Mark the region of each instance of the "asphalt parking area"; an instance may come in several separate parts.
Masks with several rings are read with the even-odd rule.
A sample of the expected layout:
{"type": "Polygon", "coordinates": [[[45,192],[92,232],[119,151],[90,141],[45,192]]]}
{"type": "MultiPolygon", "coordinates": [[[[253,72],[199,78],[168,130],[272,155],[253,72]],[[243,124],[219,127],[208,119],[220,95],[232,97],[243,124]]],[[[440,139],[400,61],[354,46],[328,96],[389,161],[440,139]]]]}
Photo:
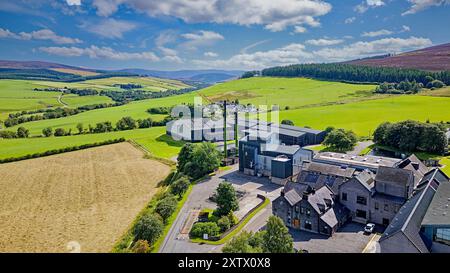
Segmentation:
{"type": "Polygon", "coordinates": [[[353,223],[348,223],[338,231],[331,237],[307,232],[294,230],[290,229],[290,233],[292,234],[294,241],[294,247],[297,249],[304,249],[311,253],[361,253],[374,235],[374,234],[367,235],[363,233],[364,225],[353,223]]]}

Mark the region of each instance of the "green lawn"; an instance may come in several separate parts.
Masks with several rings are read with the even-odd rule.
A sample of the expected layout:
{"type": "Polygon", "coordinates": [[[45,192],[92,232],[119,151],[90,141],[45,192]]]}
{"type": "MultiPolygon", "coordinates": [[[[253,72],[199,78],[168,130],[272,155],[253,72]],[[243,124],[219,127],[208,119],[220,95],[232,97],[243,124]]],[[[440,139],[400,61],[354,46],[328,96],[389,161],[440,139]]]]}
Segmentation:
{"type": "Polygon", "coordinates": [[[115,125],[116,122],[123,117],[130,116],[136,119],[143,119],[149,117],[153,118],[155,120],[161,120],[167,115],[150,115],[147,111],[148,108],[163,106],[171,106],[183,103],[184,102],[193,102],[194,93],[188,93],[182,95],[132,102],[122,106],[105,108],[84,112],[80,114],[62,118],[43,120],[25,123],[14,127],[8,128],[8,130],[17,130],[17,127],[22,126],[30,130],[31,135],[42,135],[42,129],[47,127],[56,128],[60,127],[62,128],[76,130],[76,125],[79,123],[83,123],[86,129],[90,123],[93,127],[98,122],[110,121],[115,125]]]}
{"type": "Polygon", "coordinates": [[[318,107],[285,111],[280,112],[280,119],[287,119],[291,120],[298,126],[309,126],[316,129],[324,129],[329,126],[333,126],[339,128],[351,129],[360,136],[367,136],[371,135],[377,126],[383,122],[388,121],[395,122],[410,119],[424,121],[428,119],[432,122],[446,121],[450,121],[450,98],[444,97],[435,97],[415,95],[401,95],[382,99],[365,101],[354,103],[318,107]]]}
{"type": "Polygon", "coordinates": [[[240,103],[251,103],[257,105],[269,105],[278,104],[283,110],[287,105],[292,109],[305,106],[322,105],[338,102],[346,102],[365,99],[375,96],[372,92],[376,87],[373,85],[365,85],[349,84],[337,82],[322,81],[303,78],[283,78],[260,77],[256,78],[241,79],[218,84],[199,91],[199,93],[214,101],[226,99],[232,100],[239,99],[240,103]]]}
{"type": "Polygon", "coordinates": [[[123,91],[125,90],[113,85],[117,84],[127,84],[129,83],[142,85],[143,87],[138,90],[152,91],[156,92],[163,91],[170,89],[181,89],[190,87],[182,82],[174,80],[154,78],[148,77],[112,77],[108,78],[89,80],[80,82],[68,83],[63,82],[43,81],[32,81],[33,84],[50,87],[59,88],[63,88],[63,87],[84,89],[85,88],[101,90],[123,91]]]}
{"type": "Polygon", "coordinates": [[[155,156],[169,159],[178,154],[179,151],[183,143],[174,141],[165,135],[165,127],[153,127],[155,128],[133,130],[129,131],[122,131],[98,134],[89,134],[60,137],[17,139],[0,139],[0,159],[21,156],[49,150],[97,142],[123,137],[127,139],[134,139],[135,141],[143,146],[155,156]]]}

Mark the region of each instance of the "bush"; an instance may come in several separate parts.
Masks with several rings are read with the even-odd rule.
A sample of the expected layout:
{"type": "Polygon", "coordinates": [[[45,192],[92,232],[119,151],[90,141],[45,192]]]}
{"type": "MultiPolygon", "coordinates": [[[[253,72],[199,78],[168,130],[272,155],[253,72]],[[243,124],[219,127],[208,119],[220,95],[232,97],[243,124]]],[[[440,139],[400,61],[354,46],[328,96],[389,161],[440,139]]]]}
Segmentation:
{"type": "Polygon", "coordinates": [[[294,122],[290,120],[283,120],[282,119],[281,124],[286,125],[294,126],[294,122]]]}
{"type": "Polygon", "coordinates": [[[349,130],[339,129],[335,129],[328,133],[323,143],[325,146],[329,147],[334,150],[341,151],[345,151],[352,150],[353,148],[356,144],[358,140],[356,135],[353,131],[349,130]]]}
{"type": "Polygon", "coordinates": [[[118,130],[131,130],[136,128],[136,122],[133,118],[129,117],[123,117],[123,118],[119,120],[116,124],[117,131],[118,130]]]}
{"type": "Polygon", "coordinates": [[[172,193],[179,196],[180,199],[184,193],[188,190],[190,184],[190,180],[186,176],[182,176],[182,177],[178,179],[171,184],[170,189],[172,193]]]}
{"type": "Polygon", "coordinates": [[[164,197],[164,198],[159,201],[155,209],[155,213],[156,211],[163,219],[165,221],[175,212],[177,205],[177,198],[171,194],[164,197]]]}
{"type": "Polygon", "coordinates": [[[141,128],[148,128],[152,127],[153,123],[153,120],[150,118],[149,118],[142,120],[138,120],[138,127],[141,128]]]}
{"type": "Polygon", "coordinates": [[[150,246],[148,242],[149,241],[143,240],[138,240],[134,245],[132,249],[133,253],[150,253],[150,246]]]}
{"type": "Polygon", "coordinates": [[[17,137],[20,138],[28,138],[29,134],[29,130],[23,127],[19,127],[17,130],[17,137]]]}
{"type": "Polygon", "coordinates": [[[215,170],[220,166],[221,160],[221,154],[217,150],[215,145],[211,143],[204,142],[199,144],[186,144],[182,149],[179,155],[178,162],[178,170],[184,173],[194,179],[198,179],[209,173],[213,172],[215,170]]]}
{"type": "Polygon", "coordinates": [[[227,230],[231,227],[231,223],[229,217],[227,216],[222,216],[217,222],[217,224],[221,231],[223,232],[227,230]]]}
{"type": "Polygon", "coordinates": [[[163,233],[164,226],[162,221],[158,215],[153,214],[151,215],[144,215],[138,222],[134,228],[133,233],[135,240],[146,240],[149,244],[153,244],[163,233]]]}
{"type": "Polygon", "coordinates": [[[220,232],[220,229],[216,222],[198,222],[193,225],[193,226],[190,232],[190,236],[194,238],[202,238],[204,234],[208,234],[209,237],[217,236],[220,232]]]}
{"type": "Polygon", "coordinates": [[[8,139],[15,138],[17,137],[16,132],[10,131],[0,131],[0,138],[8,139]]]}
{"type": "Polygon", "coordinates": [[[52,136],[53,133],[52,128],[48,127],[46,129],[45,127],[42,131],[42,132],[45,137],[49,137],[52,136]]]}
{"type": "Polygon", "coordinates": [[[54,134],[54,136],[65,136],[66,134],[66,133],[65,129],[61,128],[56,128],[54,134]]]}

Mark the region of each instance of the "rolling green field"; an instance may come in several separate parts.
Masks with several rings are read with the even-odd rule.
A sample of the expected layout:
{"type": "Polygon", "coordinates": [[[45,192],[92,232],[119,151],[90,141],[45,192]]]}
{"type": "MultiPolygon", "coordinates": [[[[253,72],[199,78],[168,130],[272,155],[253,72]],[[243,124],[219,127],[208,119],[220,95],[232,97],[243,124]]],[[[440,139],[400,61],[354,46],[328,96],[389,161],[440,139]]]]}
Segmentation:
{"type": "Polygon", "coordinates": [[[375,89],[375,85],[360,85],[326,81],[322,81],[303,78],[280,78],[261,77],[257,78],[240,79],[219,84],[200,90],[199,93],[213,101],[218,101],[226,99],[231,100],[239,99],[241,104],[251,103],[255,105],[270,105],[278,104],[283,109],[288,106],[292,109],[307,106],[316,106],[330,104],[363,100],[372,97],[377,97],[371,92],[375,89]]]}
{"type": "MultiPolygon", "coordinates": [[[[45,108],[58,107],[65,106],[58,101],[61,92],[51,92],[33,91],[34,88],[44,89],[47,88],[62,88],[66,87],[83,89],[87,88],[101,90],[124,91],[118,87],[114,87],[114,84],[125,84],[130,83],[139,84],[143,86],[142,90],[157,92],[172,89],[179,89],[188,88],[189,86],[179,81],[153,78],[129,77],[114,77],[112,78],[100,79],[71,83],[30,80],[8,80],[4,79],[0,80],[0,120],[7,118],[8,114],[14,112],[34,110],[45,108]]],[[[102,103],[108,103],[113,102],[109,97],[103,96],[79,96],[72,94],[67,94],[63,96],[62,100],[69,107],[74,107],[102,103]]]]}
{"type": "Polygon", "coordinates": [[[308,126],[318,129],[324,129],[329,126],[340,128],[350,129],[361,136],[366,136],[371,135],[378,125],[385,121],[395,122],[410,119],[421,121],[425,121],[429,119],[431,122],[450,121],[450,98],[446,97],[437,97],[414,95],[401,95],[375,100],[371,100],[354,103],[299,109],[280,112],[280,119],[287,119],[291,120],[298,126],[308,126]]]}
{"type": "Polygon", "coordinates": [[[143,100],[129,103],[123,106],[106,108],[89,111],[63,118],[43,120],[25,123],[12,127],[8,128],[8,130],[15,130],[21,126],[25,127],[30,130],[30,135],[42,135],[42,129],[47,127],[71,129],[75,131],[78,123],[83,123],[86,129],[90,123],[93,127],[97,123],[106,121],[110,121],[114,124],[123,117],[130,116],[136,119],[142,119],[150,117],[156,121],[162,120],[167,115],[150,115],[146,110],[153,107],[172,106],[186,102],[193,103],[194,92],[181,95],[154,99],[143,100]]]}
{"type": "Polygon", "coordinates": [[[129,83],[142,85],[143,87],[135,90],[151,91],[155,92],[164,91],[170,89],[182,89],[190,86],[179,81],[174,80],[154,78],[148,77],[112,77],[108,78],[89,80],[80,82],[68,83],[63,82],[43,81],[32,81],[33,84],[38,85],[56,88],[62,88],[66,87],[70,88],[87,89],[105,90],[116,91],[124,91],[119,87],[113,85],[117,84],[129,84],[129,83]]]}
{"type": "Polygon", "coordinates": [[[123,137],[127,139],[132,139],[143,146],[155,156],[169,159],[177,154],[181,148],[182,143],[173,140],[165,135],[165,127],[153,127],[155,128],[143,129],[139,129],[127,131],[121,131],[98,134],[89,134],[60,137],[17,139],[0,139],[0,159],[11,157],[15,157],[49,150],[98,142],[123,137]]]}

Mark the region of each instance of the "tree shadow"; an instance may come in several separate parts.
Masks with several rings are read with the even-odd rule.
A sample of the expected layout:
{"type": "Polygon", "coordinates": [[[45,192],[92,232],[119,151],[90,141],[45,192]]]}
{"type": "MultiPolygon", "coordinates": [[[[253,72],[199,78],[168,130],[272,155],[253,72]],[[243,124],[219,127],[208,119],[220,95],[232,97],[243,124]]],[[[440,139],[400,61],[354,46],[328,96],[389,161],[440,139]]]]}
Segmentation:
{"type": "Polygon", "coordinates": [[[183,141],[179,141],[175,140],[170,136],[167,135],[167,133],[156,138],[156,141],[159,142],[163,142],[170,146],[175,147],[181,147],[186,143],[183,141]]]}

